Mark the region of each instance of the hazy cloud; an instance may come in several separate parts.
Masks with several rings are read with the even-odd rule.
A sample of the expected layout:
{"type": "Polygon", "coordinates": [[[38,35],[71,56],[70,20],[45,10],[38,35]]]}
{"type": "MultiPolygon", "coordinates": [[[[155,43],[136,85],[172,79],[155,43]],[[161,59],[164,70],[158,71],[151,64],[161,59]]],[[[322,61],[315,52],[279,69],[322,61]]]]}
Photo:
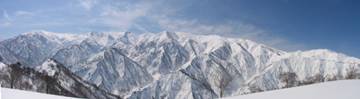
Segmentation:
{"type": "Polygon", "coordinates": [[[106,24],[111,26],[115,28],[119,28],[125,30],[129,29],[132,25],[136,24],[135,22],[138,18],[146,16],[148,11],[150,10],[152,6],[149,4],[143,3],[139,3],[141,4],[135,4],[132,6],[128,6],[127,8],[123,9],[116,8],[119,6],[111,6],[111,5],[103,7],[103,12],[100,14],[101,16],[102,21],[106,24]]]}
{"type": "Polygon", "coordinates": [[[161,29],[165,30],[174,31],[188,32],[202,34],[217,34],[230,33],[234,32],[234,27],[229,24],[202,24],[197,20],[187,20],[177,19],[173,19],[166,17],[159,17],[154,19],[159,23],[161,29]]]}
{"type": "Polygon", "coordinates": [[[11,25],[11,23],[9,22],[2,22],[4,23],[0,23],[0,27],[7,27],[11,25]]]}
{"type": "Polygon", "coordinates": [[[1,15],[3,15],[3,19],[0,19],[0,27],[8,27],[12,25],[11,20],[12,22],[12,20],[6,10],[3,10],[3,14],[1,15]]]}
{"type": "Polygon", "coordinates": [[[3,10],[3,17],[7,20],[11,20],[10,16],[9,15],[6,10],[3,10]]]}
{"type": "Polygon", "coordinates": [[[98,1],[96,0],[79,0],[80,4],[80,6],[81,6],[87,10],[91,10],[94,6],[95,5],[96,5],[98,1]]]}
{"type": "Polygon", "coordinates": [[[32,16],[36,15],[32,12],[26,11],[16,11],[15,14],[15,16],[21,17],[23,16],[27,17],[25,16],[32,16]]]}

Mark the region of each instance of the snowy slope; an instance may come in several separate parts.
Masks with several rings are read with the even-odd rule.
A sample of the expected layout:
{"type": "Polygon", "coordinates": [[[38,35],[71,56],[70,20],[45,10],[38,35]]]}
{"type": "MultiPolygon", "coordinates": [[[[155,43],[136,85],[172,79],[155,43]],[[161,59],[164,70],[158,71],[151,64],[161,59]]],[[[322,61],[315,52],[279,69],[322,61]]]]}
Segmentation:
{"type": "MultiPolygon", "coordinates": [[[[350,80],[346,81],[339,81],[329,82],[311,85],[305,86],[286,89],[277,90],[273,91],[257,93],[247,95],[230,97],[222,98],[225,99],[291,99],[314,99],[341,99],[346,97],[346,99],[358,99],[360,95],[355,92],[360,92],[360,81],[358,80],[350,80]]],[[[2,88],[1,90],[3,95],[1,99],[19,99],[26,98],[30,97],[38,99],[76,99],[74,98],[45,94],[27,91],[23,91],[14,89],[2,88]]]]}
{"type": "Polygon", "coordinates": [[[358,92],[360,91],[360,80],[346,80],[342,81],[335,81],[316,84],[311,85],[292,88],[276,90],[274,91],[264,92],[251,94],[247,95],[230,97],[222,98],[225,99],[359,99],[360,95],[358,92]]]}
{"type": "MultiPolygon", "coordinates": [[[[359,59],[351,57],[331,51],[327,50],[309,50],[311,51],[297,52],[293,52],[282,56],[276,60],[270,63],[271,68],[265,70],[259,75],[255,75],[252,79],[247,82],[246,85],[254,88],[247,88],[251,90],[250,93],[255,92],[265,91],[284,88],[304,85],[316,83],[327,81],[339,80],[348,79],[359,79],[360,71],[359,72],[360,67],[360,63],[359,59]]],[[[238,91],[241,95],[250,92],[248,91],[242,90],[238,91]]]]}
{"type": "Polygon", "coordinates": [[[36,92],[26,91],[16,89],[2,88],[1,89],[1,97],[0,99],[78,99],[76,98],[62,96],[52,95],[40,93],[36,92]]]}

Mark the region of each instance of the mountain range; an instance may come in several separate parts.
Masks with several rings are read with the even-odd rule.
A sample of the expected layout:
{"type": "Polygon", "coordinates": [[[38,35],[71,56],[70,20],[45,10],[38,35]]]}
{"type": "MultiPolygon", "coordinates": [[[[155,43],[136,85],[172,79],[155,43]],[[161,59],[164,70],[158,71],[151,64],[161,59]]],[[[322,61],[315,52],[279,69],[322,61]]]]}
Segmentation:
{"type": "Polygon", "coordinates": [[[94,32],[83,34],[73,34],[55,33],[43,31],[22,34],[13,38],[7,39],[0,42],[0,74],[2,87],[13,88],[52,94],[84,98],[104,99],[113,98],[146,99],[150,98],[159,99],[209,99],[240,95],[286,88],[328,81],[352,79],[360,79],[360,59],[325,49],[320,49],[304,51],[287,52],[248,40],[237,38],[225,37],[214,35],[198,35],[189,33],[175,32],[148,33],[136,34],[129,32],[114,32],[104,33],[94,32]]]}

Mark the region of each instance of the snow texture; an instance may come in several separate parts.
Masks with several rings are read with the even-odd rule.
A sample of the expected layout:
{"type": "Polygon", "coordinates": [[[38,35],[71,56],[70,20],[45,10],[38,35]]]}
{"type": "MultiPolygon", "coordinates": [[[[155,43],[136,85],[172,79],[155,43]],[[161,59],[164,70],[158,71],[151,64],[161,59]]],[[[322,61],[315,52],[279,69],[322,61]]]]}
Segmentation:
{"type": "Polygon", "coordinates": [[[274,91],[265,92],[257,93],[246,95],[230,97],[222,98],[225,99],[359,99],[360,95],[360,94],[357,93],[360,91],[360,80],[349,80],[345,81],[338,81],[328,82],[317,84],[292,88],[276,90],[274,91]]]}
{"type": "Polygon", "coordinates": [[[1,95],[0,93],[1,98],[0,99],[79,99],[77,98],[68,97],[62,96],[52,95],[40,93],[28,91],[19,90],[17,89],[1,88],[1,95]]]}

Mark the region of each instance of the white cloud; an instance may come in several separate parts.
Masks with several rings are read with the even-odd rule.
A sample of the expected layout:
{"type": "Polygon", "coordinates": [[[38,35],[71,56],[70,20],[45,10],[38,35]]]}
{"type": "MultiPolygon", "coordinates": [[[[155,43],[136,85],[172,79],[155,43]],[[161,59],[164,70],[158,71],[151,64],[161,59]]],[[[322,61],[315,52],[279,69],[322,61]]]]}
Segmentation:
{"type": "Polygon", "coordinates": [[[7,20],[11,20],[11,19],[8,14],[6,10],[3,10],[3,17],[7,20]]]}
{"type": "Polygon", "coordinates": [[[0,27],[7,27],[11,26],[12,23],[8,22],[2,22],[1,24],[0,22],[0,27]]]}
{"type": "Polygon", "coordinates": [[[8,27],[12,25],[11,20],[12,22],[12,20],[6,10],[3,10],[3,18],[5,19],[0,19],[0,27],[8,27]]]}
{"type": "Polygon", "coordinates": [[[175,31],[188,32],[202,34],[211,34],[226,33],[230,33],[234,31],[233,27],[227,24],[215,24],[217,25],[203,24],[200,23],[196,20],[189,20],[173,19],[166,17],[157,17],[159,18],[155,18],[160,26],[163,30],[175,31]]]}
{"type": "Polygon", "coordinates": [[[147,15],[147,13],[151,7],[150,5],[142,4],[137,4],[137,5],[130,7],[126,9],[119,9],[113,6],[106,6],[101,14],[102,20],[106,24],[116,28],[120,28],[125,30],[129,28],[131,25],[135,24],[135,20],[146,15],[147,15]]]}
{"type": "Polygon", "coordinates": [[[91,13],[95,13],[95,15],[91,15],[92,17],[88,19],[88,23],[93,24],[102,25],[102,27],[108,27],[114,30],[121,31],[126,31],[133,27],[142,28],[140,24],[139,26],[136,22],[139,18],[147,16],[149,11],[153,9],[153,5],[155,1],[147,1],[147,0],[135,2],[125,0],[121,2],[108,2],[97,0],[80,0],[79,4],[85,9],[87,10],[91,10],[90,14],[91,13]],[[92,8],[96,5],[96,9],[92,8]]]}
{"type": "Polygon", "coordinates": [[[15,16],[31,16],[36,15],[34,13],[26,11],[16,11],[15,14],[15,16]]]}
{"type": "Polygon", "coordinates": [[[97,0],[79,0],[81,6],[87,10],[91,10],[97,3],[97,0]]]}
{"type": "Polygon", "coordinates": [[[199,21],[194,19],[190,20],[180,19],[176,19],[165,16],[160,16],[152,18],[157,21],[161,28],[165,30],[175,31],[188,32],[202,34],[216,34],[225,35],[230,36],[228,35],[246,36],[246,37],[254,35],[264,34],[265,32],[264,30],[260,29],[253,25],[239,22],[236,23],[232,22],[227,22],[212,24],[206,24],[202,23],[199,21]]]}

